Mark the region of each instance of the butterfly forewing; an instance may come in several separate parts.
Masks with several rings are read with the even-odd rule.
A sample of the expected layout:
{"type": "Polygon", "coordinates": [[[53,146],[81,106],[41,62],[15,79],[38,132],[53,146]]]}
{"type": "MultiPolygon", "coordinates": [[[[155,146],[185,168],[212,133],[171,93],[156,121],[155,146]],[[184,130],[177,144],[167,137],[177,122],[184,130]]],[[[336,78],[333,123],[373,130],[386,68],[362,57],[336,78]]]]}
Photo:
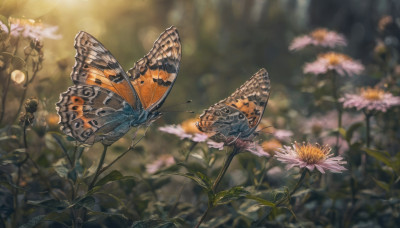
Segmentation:
{"type": "Polygon", "coordinates": [[[262,117],[269,98],[270,92],[270,80],[267,72],[264,68],[261,69],[255,74],[238,89],[230,96],[223,101],[223,103],[236,108],[242,112],[245,115],[249,122],[249,127],[253,128],[257,127],[262,117]]]}
{"type": "Polygon", "coordinates": [[[118,62],[108,50],[98,41],[88,33],[81,31],[76,35],[74,48],[75,47],[77,52],[75,57],[76,61],[75,65],[71,74],[71,78],[76,85],[84,84],[89,85],[95,85],[109,90],[119,95],[130,104],[133,108],[137,108],[137,96],[132,86],[128,80],[128,77],[118,62]]]}
{"type": "Polygon", "coordinates": [[[127,72],[142,104],[144,109],[151,111],[160,107],[171,89],[176,79],[179,70],[181,57],[181,45],[179,35],[177,29],[173,26],[160,35],[160,36],[155,42],[153,47],[147,55],[135,63],[137,64],[127,72]]]}

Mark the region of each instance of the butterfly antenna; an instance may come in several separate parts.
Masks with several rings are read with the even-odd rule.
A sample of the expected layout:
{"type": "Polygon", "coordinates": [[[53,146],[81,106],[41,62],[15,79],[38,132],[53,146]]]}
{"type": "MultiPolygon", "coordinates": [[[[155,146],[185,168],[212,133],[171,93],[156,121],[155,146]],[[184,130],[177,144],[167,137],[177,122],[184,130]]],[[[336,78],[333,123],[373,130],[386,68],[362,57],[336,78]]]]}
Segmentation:
{"type": "Polygon", "coordinates": [[[180,103],[173,104],[168,106],[165,106],[159,109],[161,111],[165,112],[165,109],[163,108],[169,108],[179,106],[188,104],[192,102],[192,100],[187,100],[187,101],[180,103]]]}
{"type": "Polygon", "coordinates": [[[263,128],[255,132],[257,133],[261,132],[265,133],[272,134],[271,132],[265,132],[262,130],[269,128],[273,126],[266,126],[268,127],[263,127],[263,128]]]}

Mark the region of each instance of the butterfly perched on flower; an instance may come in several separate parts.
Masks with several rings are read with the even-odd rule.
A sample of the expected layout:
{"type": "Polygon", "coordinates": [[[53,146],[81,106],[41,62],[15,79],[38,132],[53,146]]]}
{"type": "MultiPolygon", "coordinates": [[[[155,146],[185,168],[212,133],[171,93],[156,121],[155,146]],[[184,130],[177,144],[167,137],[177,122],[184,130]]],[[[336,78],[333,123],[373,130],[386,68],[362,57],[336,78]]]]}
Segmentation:
{"type": "Polygon", "coordinates": [[[263,67],[231,95],[225,99],[213,105],[202,113],[196,125],[200,131],[209,134],[210,138],[218,142],[223,142],[227,144],[246,141],[250,141],[256,136],[256,129],[261,120],[263,114],[269,98],[270,92],[270,80],[267,72],[263,67]]]}
{"type": "Polygon", "coordinates": [[[61,129],[67,134],[83,144],[91,144],[100,141],[105,145],[110,145],[127,133],[131,127],[136,127],[142,125],[148,125],[155,120],[160,117],[161,113],[157,111],[163,103],[171,90],[179,71],[181,56],[181,44],[177,29],[173,26],[163,32],[155,42],[153,47],[148,54],[135,63],[134,67],[125,73],[119,63],[105,47],[91,35],[82,31],[77,34],[75,39],[76,59],[71,75],[74,85],[68,88],[68,90],[60,95],[60,101],[56,104],[60,120],[61,129]]]}

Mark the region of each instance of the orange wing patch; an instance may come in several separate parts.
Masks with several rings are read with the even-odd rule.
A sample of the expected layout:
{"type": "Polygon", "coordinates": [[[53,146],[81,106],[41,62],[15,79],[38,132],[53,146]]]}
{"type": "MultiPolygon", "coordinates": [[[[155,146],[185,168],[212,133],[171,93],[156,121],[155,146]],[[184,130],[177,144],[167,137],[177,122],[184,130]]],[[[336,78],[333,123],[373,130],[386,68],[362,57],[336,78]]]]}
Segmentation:
{"type": "Polygon", "coordinates": [[[247,118],[249,122],[250,127],[255,127],[255,126],[258,122],[258,121],[261,117],[260,107],[254,102],[248,100],[250,99],[246,98],[244,99],[239,99],[235,102],[228,103],[227,105],[234,107],[242,112],[247,118]]]}
{"type": "Polygon", "coordinates": [[[84,125],[83,125],[85,129],[90,128],[91,128],[91,125],[87,122],[89,122],[88,119],[83,116],[83,109],[84,101],[81,97],[75,96],[71,96],[71,98],[70,98],[72,103],[70,105],[69,103],[68,109],[73,111],[76,112],[78,118],[82,119],[84,123],[84,125]]]}
{"type": "Polygon", "coordinates": [[[135,96],[132,95],[132,91],[131,88],[126,80],[121,79],[120,83],[115,83],[111,80],[116,77],[123,77],[122,75],[120,76],[115,75],[116,72],[114,70],[110,70],[106,69],[103,71],[98,69],[94,67],[89,67],[87,76],[86,80],[86,84],[91,85],[95,85],[109,90],[115,93],[120,96],[129,103],[132,107],[136,107],[135,104],[136,101],[135,96]]]}
{"type": "Polygon", "coordinates": [[[132,85],[133,85],[138,95],[144,109],[146,109],[161,99],[167,91],[171,85],[176,76],[176,74],[169,73],[165,71],[161,70],[153,70],[147,69],[144,75],[142,75],[136,80],[132,81],[132,85]]]}

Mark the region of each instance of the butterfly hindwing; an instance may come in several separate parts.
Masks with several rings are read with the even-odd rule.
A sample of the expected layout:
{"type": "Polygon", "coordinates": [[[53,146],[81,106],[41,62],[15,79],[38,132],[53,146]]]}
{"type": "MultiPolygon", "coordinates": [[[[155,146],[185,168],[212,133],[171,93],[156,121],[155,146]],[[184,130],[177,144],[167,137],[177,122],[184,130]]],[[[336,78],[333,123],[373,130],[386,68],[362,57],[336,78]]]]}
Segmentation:
{"type": "Polygon", "coordinates": [[[270,80],[267,72],[265,69],[261,69],[248,80],[230,96],[212,106],[201,115],[197,126],[200,131],[223,138],[235,137],[245,139],[252,137],[254,132],[260,121],[268,101],[270,92],[270,80]]]}
{"type": "Polygon", "coordinates": [[[179,35],[177,30],[173,25],[172,27],[163,32],[155,42],[153,47],[148,54],[138,61],[136,62],[135,66],[128,71],[131,82],[139,98],[144,109],[152,111],[160,107],[171,89],[176,79],[179,70],[181,57],[181,45],[179,35]]]}
{"type": "Polygon", "coordinates": [[[83,84],[99,86],[109,90],[119,95],[130,104],[133,108],[137,108],[139,104],[137,102],[137,96],[132,86],[128,80],[128,77],[118,62],[108,50],[98,41],[88,33],[81,31],[76,35],[74,48],[76,48],[75,65],[71,74],[74,84],[79,85],[83,84]]]}
{"type": "Polygon", "coordinates": [[[57,104],[58,113],[60,116],[61,129],[68,135],[85,144],[93,144],[94,142],[101,141],[105,144],[110,144],[124,135],[130,128],[130,119],[134,114],[133,110],[130,105],[119,96],[113,92],[97,86],[85,85],[76,85],[71,87],[65,92],[60,95],[60,100],[57,104]]]}

